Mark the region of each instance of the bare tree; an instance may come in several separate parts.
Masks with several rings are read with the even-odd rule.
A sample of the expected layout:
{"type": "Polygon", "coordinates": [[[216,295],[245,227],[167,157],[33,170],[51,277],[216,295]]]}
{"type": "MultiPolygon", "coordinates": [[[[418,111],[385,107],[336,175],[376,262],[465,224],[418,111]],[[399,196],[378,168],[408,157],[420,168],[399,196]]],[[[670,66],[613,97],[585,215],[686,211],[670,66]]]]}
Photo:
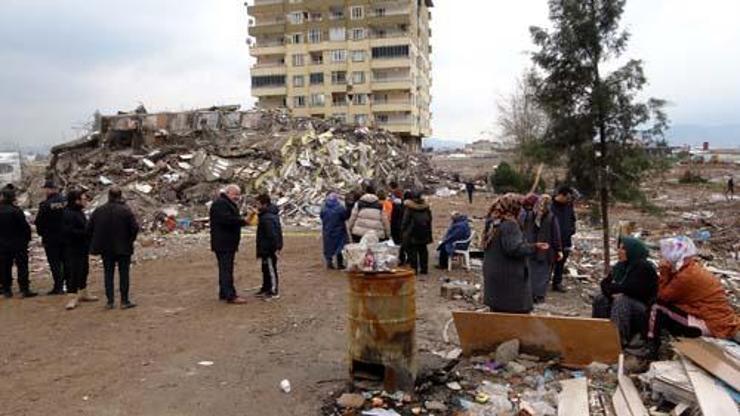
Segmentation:
{"type": "Polygon", "coordinates": [[[531,172],[534,165],[546,159],[545,150],[542,144],[548,125],[547,114],[538,106],[535,96],[536,91],[529,80],[532,75],[532,71],[527,71],[517,81],[513,92],[508,95],[499,97],[496,104],[498,112],[497,121],[501,137],[515,146],[516,158],[515,163],[521,172],[531,172]]]}

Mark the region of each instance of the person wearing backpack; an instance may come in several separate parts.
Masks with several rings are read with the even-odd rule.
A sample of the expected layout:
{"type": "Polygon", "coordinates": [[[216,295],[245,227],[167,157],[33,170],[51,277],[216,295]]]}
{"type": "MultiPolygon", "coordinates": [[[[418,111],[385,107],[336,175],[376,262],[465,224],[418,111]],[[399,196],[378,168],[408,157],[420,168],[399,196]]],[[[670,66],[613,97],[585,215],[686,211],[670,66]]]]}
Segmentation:
{"type": "Polygon", "coordinates": [[[430,207],[423,198],[421,192],[417,191],[413,193],[412,198],[405,202],[405,209],[402,227],[402,234],[403,246],[406,252],[408,258],[408,262],[412,269],[418,274],[427,275],[429,258],[427,245],[433,242],[432,231],[432,213],[430,207]]]}

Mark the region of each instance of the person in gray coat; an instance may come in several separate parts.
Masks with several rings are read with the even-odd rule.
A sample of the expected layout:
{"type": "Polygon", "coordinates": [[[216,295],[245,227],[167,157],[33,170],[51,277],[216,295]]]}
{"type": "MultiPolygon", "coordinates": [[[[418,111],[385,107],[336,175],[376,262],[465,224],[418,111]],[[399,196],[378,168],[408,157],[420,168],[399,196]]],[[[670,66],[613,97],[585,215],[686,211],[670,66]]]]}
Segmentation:
{"type": "Polygon", "coordinates": [[[563,256],[559,225],[558,221],[551,212],[552,199],[550,195],[542,195],[536,199],[533,209],[529,211],[525,209],[520,219],[526,241],[531,243],[542,242],[549,243],[550,249],[537,254],[527,259],[527,268],[532,284],[534,303],[544,303],[554,263],[560,260],[563,256]]]}
{"type": "Polygon", "coordinates": [[[484,280],[484,303],[489,306],[492,312],[519,313],[525,314],[531,312],[533,305],[532,287],[529,277],[526,272],[526,257],[535,255],[539,251],[549,251],[549,243],[527,243],[517,220],[521,209],[521,196],[516,194],[506,194],[495,201],[489,213],[484,240],[485,251],[483,268],[484,280]]]}

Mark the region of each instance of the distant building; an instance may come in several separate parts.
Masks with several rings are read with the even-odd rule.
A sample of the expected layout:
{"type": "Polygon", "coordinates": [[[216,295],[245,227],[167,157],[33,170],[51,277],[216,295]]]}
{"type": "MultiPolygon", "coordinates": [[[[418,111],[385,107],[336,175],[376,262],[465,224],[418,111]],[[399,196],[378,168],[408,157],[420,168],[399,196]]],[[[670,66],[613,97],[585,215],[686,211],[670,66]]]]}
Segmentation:
{"type": "Polygon", "coordinates": [[[508,144],[500,141],[478,140],[465,146],[465,153],[474,157],[482,157],[494,155],[503,152],[511,150],[511,146],[508,144]]]}
{"type": "Polygon", "coordinates": [[[410,146],[420,150],[422,138],[431,136],[431,62],[430,27],[432,0],[354,0],[350,2],[343,0],[256,0],[247,10],[252,19],[249,27],[251,54],[257,59],[251,70],[252,93],[258,100],[257,105],[263,108],[288,107],[295,116],[334,117],[360,125],[374,125],[396,133],[409,142],[410,146]]]}
{"type": "Polygon", "coordinates": [[[0,187],[3,187],[7,184],[17,184],[22,178],[22,166],[20,153],[16,152],[2,152],[0,155],[0,187]]]}

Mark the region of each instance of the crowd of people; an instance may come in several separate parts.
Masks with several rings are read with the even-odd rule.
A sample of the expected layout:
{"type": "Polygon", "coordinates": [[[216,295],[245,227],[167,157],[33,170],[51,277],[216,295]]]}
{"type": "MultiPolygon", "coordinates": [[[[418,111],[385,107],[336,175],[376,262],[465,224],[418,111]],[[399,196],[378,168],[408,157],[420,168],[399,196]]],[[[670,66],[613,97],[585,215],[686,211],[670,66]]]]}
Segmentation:
{"type": "MultiPolygon", "coordinates": [[[[76,309],[80,302],[93,302],[99,299],[88,290],[89,262],[90,255],[99,255],[103,261],[106,301],[106,308],[111,309],[115,308],[114,279],[117,266],[120,278],[120,305],[122,309],[129,309],[136,306],[129,297],[129,273],[134,246],[140,227],[133,213],[124,201],[119,187],[111,187],[108,193],[108,201],[93,212],[89,219],[85,213],[89,200],[86,192],[81,189],[70,189],[65,197],[52,180],[44,184],[46,199],[41,203],[35,221],[36,229],[42,240],[54,285],[48,295],[67,295],[66,310],[76,309]]],[[[22,298],[31,298],[38,295],[30,288],[29,269],[29,246],[32,236],[32,231],[24,213],[16,204],[16,189],[12,186],[5,186],[0,193],[0,288],[5,298],[13,298],[13,266],[16,266],[18,287],[22,298]]]]}
{"type": "MultiPolygon", "coordinates": [[[[655,358],[659,351],[661,334],[665,331],[678,336],[689,337],[707,336],[739,339],[740,319],[729,302],[721,282],[698,261],[696,247],[691,239],[683,236],[660,240],[660,258],[657,269],[650,260],[650,250],[641,240],[627,236],[620,236],[618,240],[618,261],[600,284],[601,292],[593,301],[592,317],[610,319],[617,327],[621,342],[625,350],[637,356],[655,358]]],[[[544,301],[549,280],[553,290],[563,292],[563,273],[569,253],[572,249],[576,223],[572,189],[562,186],[554,196],[506,194],[497,198],[489,210],[483,242],[485,252],[483,269],[484,279],[484,303],[494,312],[530,314],[535,304],[544,301]]]]}

